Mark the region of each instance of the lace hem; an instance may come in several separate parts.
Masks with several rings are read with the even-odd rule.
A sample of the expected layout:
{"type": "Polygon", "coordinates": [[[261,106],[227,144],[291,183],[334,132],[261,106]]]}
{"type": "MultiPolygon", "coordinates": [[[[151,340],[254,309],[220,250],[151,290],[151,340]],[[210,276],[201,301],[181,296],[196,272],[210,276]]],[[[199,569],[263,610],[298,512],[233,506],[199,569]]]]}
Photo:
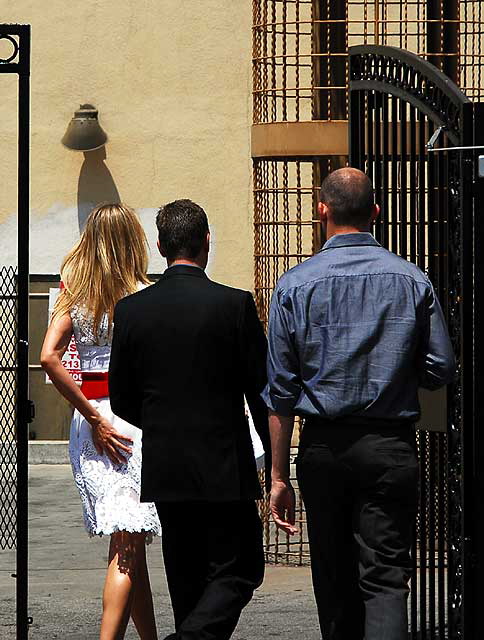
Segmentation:
{"type": "Polygon", "coordinates": [[[105,536],[109,536],[113,534],[121,531],[131,533],[145,533],[145,543],[147,547],[152,544],[154,537],[161,535],[157,532],[151,531],[143,529],[144,530],[132,529],[120,529],[115,527],[108,531],[99,531],[101,532],[87,530],[89,538],[93,538],[97,537],[101,538],[105,536]]]}
{"type": "Polygon", "coordinates": [[[127,531],[133,533],[146,533],[147,545],[151,542],[154,535],[161,535],[161,528],[154,503],[140,502],[141,469],[141,432],[110,413],[109,399],[96,401],[96,406],[102,414],[106,415],[115,428],[121,433],[125,433],[133,438],[132,453],[124,465],[113,465],[107,456],[99,455],[93,444],[91,428],[78,412],[75,412],[72,424],[69,450],[74,479],[81,499],[84,525],[90,537],[108,535],[120,531],[127,531]]]}

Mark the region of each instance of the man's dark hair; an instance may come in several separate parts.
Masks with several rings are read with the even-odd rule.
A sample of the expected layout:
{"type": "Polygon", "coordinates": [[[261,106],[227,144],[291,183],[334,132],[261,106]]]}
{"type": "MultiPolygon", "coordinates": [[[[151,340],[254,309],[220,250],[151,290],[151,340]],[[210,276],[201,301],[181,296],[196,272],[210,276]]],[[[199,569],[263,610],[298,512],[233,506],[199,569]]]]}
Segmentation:
{"type": "Polygon", "coordinates": [[[334,224],[338,226],[354,226],[359,227],[368,223],[372,214],[374,203],[374,191],[370,180],[362,171],[352,168],[343,168],[330,173],[323,181],[320,192],[320,201],[328,206],[334,224]]]}
{"type": "Polygon", "coordinates": [[[192,260],[199,254],[203,247],[209,230],[208,221],[205,212],[200,206],[188,199],[182,199],[168,203],[159,209],[156,219],[160,249],[169,261],[183,258],[192,260]]]}

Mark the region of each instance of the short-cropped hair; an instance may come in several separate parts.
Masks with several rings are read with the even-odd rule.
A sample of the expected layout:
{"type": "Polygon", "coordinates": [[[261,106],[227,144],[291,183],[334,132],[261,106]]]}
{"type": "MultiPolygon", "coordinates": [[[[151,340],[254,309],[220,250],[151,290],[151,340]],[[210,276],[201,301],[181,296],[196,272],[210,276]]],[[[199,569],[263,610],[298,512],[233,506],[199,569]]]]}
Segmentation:
{"type": "Polygon", "coordinates": [[[348,168],[337,170],[329,174],[322,183],[320,194],[320,201],[328,206],[334,224],[338,226],[360,226],[368,223],[373,212],[374,200],[374,193],[371,181],[364,173],[355,169],[348,168]]]}
{"type": "Polygon", "coordinates": [[[166,204],[159,209],[156,219],[160,249],[169,261],[183,258],[193,260],[203,248],[209,228],[206,214],[202,207],[188,199],[181,199],[166,204]]]}

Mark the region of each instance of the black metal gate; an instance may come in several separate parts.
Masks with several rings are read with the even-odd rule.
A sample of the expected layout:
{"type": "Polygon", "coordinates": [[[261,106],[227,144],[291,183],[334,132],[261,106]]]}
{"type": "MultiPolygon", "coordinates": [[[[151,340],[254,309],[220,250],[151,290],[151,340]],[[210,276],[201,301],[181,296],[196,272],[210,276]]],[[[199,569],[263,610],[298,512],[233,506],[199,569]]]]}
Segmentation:
{"type": "Polygon", "coordinates": [[[28,310],[29,276],[29,124],[30,98],[29,94],[30,56],[30,25],[0,25],[0,41],[2,48],[0,59],[0,74],[16,74],[18,78],[18,137],[17,182],[18,203],[17,210],[17,255],[16,264],[4,264],[4,257],[0,256],[0,496],[0,550],[16,549],[16,569],[12,576],[16,581],[16,619],[17,639],[27,639],[29,622],[27,606],[28,596],[28,510],[27,506],[28,488],[28,426],[32,411],[28,396],[28,310]]]}
{"type": "Polygon", "coordinates": [[[350,50],[350,164],[366,171],[374,183],[381,216],[375,227],[376,238],[387,248],[419,265],[427,273],[434,284],[447,316],[458,365],[454,382],[448,389],[446,417],[439,432],[422,425],[418,432],[421,477],[419,492],[420,505],[413,554],[415,569],[412,580],[410,604],[411,638],[465,640],[484,638],[478,600],[482,592],[478,579],[479,507],[478,463],[479,393],[481,388],[478,322],[479,289],[482,279],[477,243],[483,234],[478,203],[482,190],[477,173],[477,152],[472,147],[484,142],[483,104],[472,104],[459,88],[432,65],[411,53],[391,47],[358,45],[350,50]]]}

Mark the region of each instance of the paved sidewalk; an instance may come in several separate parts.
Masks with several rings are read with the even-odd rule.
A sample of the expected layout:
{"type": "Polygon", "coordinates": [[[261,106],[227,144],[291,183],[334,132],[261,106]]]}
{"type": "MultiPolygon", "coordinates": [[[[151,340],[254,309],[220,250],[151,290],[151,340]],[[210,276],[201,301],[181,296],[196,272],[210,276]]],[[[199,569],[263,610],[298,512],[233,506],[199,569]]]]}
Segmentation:
{"type": "MultiPolygon", "coordinates": [[[[107,556],[108,539],[89,539],[82,528],[80,503],[73,483],[70,467],[62,465],[39,465],[30,467],[30,602],[29,611],[35,620],[30,635],[31,640],[67,639],[72,640],[97,640],[101,606],[101,595],[107,556]]],[[[265,582],[243,614],[233,640],[256,640],[268,638],[315,640],[320,639],[308,568],[268,567],[265,582]]],[[[9,576],[15,569],[15,552],[0,552],[0,640],[12,640],[15,636],[15,581],[9,576]]],[[[159,539],[149,547],[149,562],[160,640],[172,630],[172,618],[162,564],[159,539]]],[[[125,638],[133,640],[138,637],[131,623],[125,638]]]]}

